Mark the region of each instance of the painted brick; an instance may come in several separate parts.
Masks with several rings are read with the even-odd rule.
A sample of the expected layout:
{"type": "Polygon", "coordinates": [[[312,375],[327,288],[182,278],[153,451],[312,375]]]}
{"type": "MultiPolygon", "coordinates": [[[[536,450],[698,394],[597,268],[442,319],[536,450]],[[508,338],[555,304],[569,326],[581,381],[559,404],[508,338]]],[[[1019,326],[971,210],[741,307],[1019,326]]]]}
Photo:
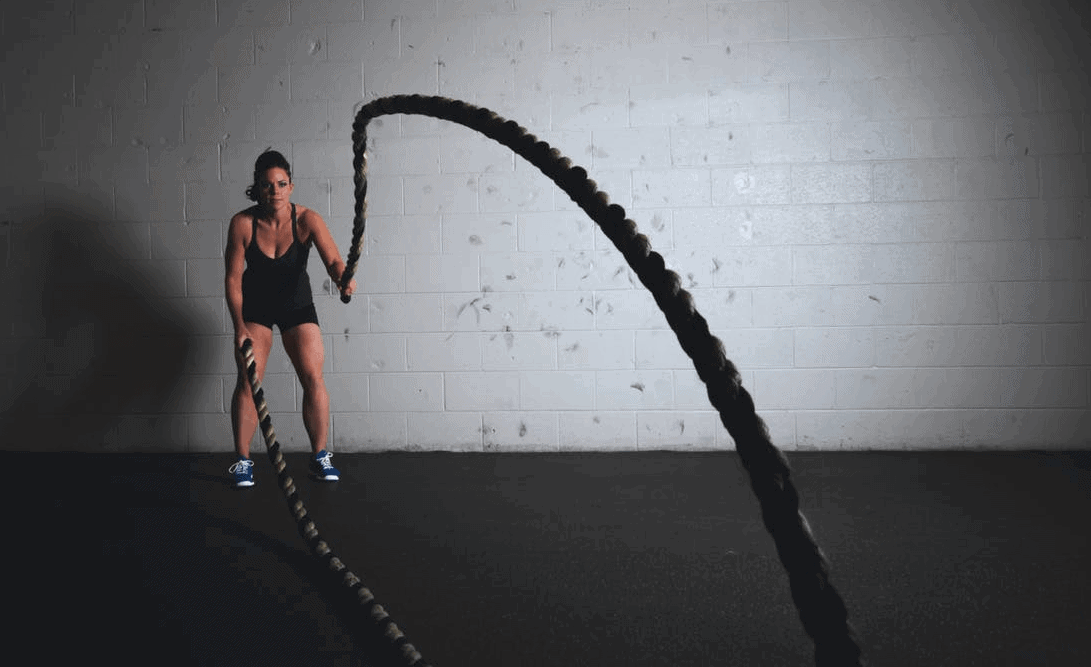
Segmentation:
{"type": "Polygon", "coordinates": [[[994,241],[962,243],[956,245],[957,279],[961,281],[974,282],[1015,280],[1020,281],[1039,280],[1042,276],[1041,248],[1039,244],[1023,242],[994,241]]]}
{"type": "Polygon", "coordinates": [[[595,318],[596,328],[600,330],[647,329],[667,328],[666,319],[659,310],[652,296],[645,290],[637,291],[615,291],[595,293],[595,318]]]}
{"type": "Polygon", "coordinates": [[[668,84],[703,83],[719,86],[727,82],[735,83],[752,82],[759,80],[751,75],[748,60],[748,49],[754,45],[739,45],[709,44],[707,45],[674,45],[668,48],[668,65],[667,80],[668,84]]]}
{"type": "Polygon", "coordinates": [[[219,146],[215,144],[190,144],[174,146],[149,146],[149,179],[164,182],[175,181],[213,181],[219,179],[219,146]]]}
{"type": "Polygon", "coordinates": [[[680,12],[677,8],[659,7],[653,9],[635,8],[631,7],[628,14],[629,30],[629,41],[631,45],[701,44],[707,42],[708,30],[703,11],[699,16],[686,12],[680,12]]]}
{"type": "Polygon", "coordinates": [[[980,112],[969,97],[967,91],[972,91],[974,84],[965,77],[953,74],[945,74],[932,77],[909,76],[875,79],[873,85],[872,120],[897,119],[911,119],[938,116],[964,116],[980,112]]]}
{"type": "Polygon", "coordinates": [[[759,165],[757,166],[715,169],[711,170],[712,206],[764,205],[789,203],[791,190],[791,167],[787,165],[759,165]]]}
{"type": "Polygon", "coordinates": [[[913,74],[911,55],[913,41],[909,39],[888,37],[865,39],[839,39],[830,42],[830,78],[868,79],[882,77],[901,77],[913,74]]]}
{"type": "Polygon", "coordinates": [[[519,375],[519,408],[523,410],[587,410],[593,408],[595,396],[595,372],[585,371],[521,371],[519,375]]]}
{"type": "Polygon", "coordinates": [[[637,433],[636,416],[630,412],[599,412],[564,412],[559,415],[559,450],[564,451],[581,451],[588,450],[615,451],[632,450],[638,440],[637,433]]]}
{"type": "Polygon", "coordinates": [[[751,162],[752,145],[760,145],[760,141],[751,140],[751,130],[745,126],[712,128],[675,128],[671,130],[671,163],[680,167],[710,165],[745,164],[751,162]]]}
{"type": "MultiPolygon", "coordinates": [[[[698,271],[693,279],[697,283],[691,287],[712,285],[719,288],[731,288],[743,286],[789,285],[792,280],[792,253],[789,247],[759,247],[745,250],[737,249],[728,252],[710,251],[696,253],[701,260],[697,267],[698,271]]],[[[675,266],[684,266],[680,263],[675,266]]]]}
{"type": "MultiPolygon", "coordinates": [[[[637,88],[648,86],[666,86],[679,82],[668,76],[673,70],[669,55],[674,49],[687,47],[674,44],[659,45],[650,43],[646,44],[634,43],[629,48],[614,50],[604,54],[594,49],[588,61],[588,89],[628,87],[637,88]]],[[[577,85],[577,90],[583,89],[577,85]]]]}
{"type": "Polygon", "coordinates": [[[369,380],[367,376],[362,374],[351,374],[329,373],[324,375],[324,379],[330,398],[330,413],[335,422],[339,416],[346,414],[355,414],[369,409],[369,380]]]}
{"type": "Polygon", "coordinates": [[[826,41],[785,42],[750,43],[748,49],[747,81],[751,83],[768,82],[799,82],[817,79],[827,79],[830,74],[830,43],[826,41]]]}
{"type": "Polygon", "coordinates": [[[506,326],[514,328],[522,316],[524,299],[522,295],[514,293],[498,293],[481,292],[477,293],[455,293],[443,294],[443,331],[497,331],[506,326]]]}
{"type": "Polygon", "coordinates": [[[789,85],[791,118],[798,121],[817,120],[844,121],[859,121],[868,119],[872,112],[871,106],[873,95],[871,82],[863,80],[835,79],[831,80],[794,82],[789,85]]]}
{"type": "Polygon", "coordinates": [[[484,430],[484,451],[557,451],[559,447],[558,430],[558,416],[554,413],[522,413],[499,412],[482,414],[484,430]]]}
{"type": "Polygon", "coordinates": [[[831,301],[832,293],[830,287],[787,287],[783,288],[755,288],[750,291],[753,299],[753,325],[757,327],[803,326],[830,326],[834,324],[831,301]]]}
{"type": "Polygon", "coordinates": [[[568,331],[588,330],[594,327],[593,293],[582,291],[547,291],[545,292],[528,292],[520,295],[518,317],[512,326],[515,331],[536,331],[552,336],[568,331]]]}
{"type": "MultiPolygon", "coordinates": [[[[673,331],[636,331],[635,336],[635,352],[636,368],[640,370],[663,369],[685,369],[693,367],[693,363],[682,349],[676,335],[673,331]]],[[[621,368],[631,368],[634,355],[629,353],[629,364],[621,368]]],[[[633,343],[630,339],[628,347],[632,353],[633,343]]]]}
{"type": "Polygon", "coordinates": [[[510,149],[492,140],[479,136],[467,136],[467,132],[460,131],[453,135],[442,137],[438,145],[440,170],[444,173],[511,172],[514,167],[514,154],[510,149]]]}
{"type": "Polygon", "coordinates": [[[506,94],[513,94],[515,90],[514,67],[511,56],[462,53],[452,53],[448,55],[443,55],[437,60],[438,68],[439,94],[450,98],[472,100],[482,96],[487,99],[493,95],[506,94]]]}
{"type": "MultiPolygon", "coordinates": [[[[603,332],[585,331],[563,331],[558,339],[559,350],[558,355],[558,370],[593,370],[632,369],[634,365],[634,333],[624,331],[607,331],[603,332]]],[[[649,332],[637,332],[638,336],[649,332]]]]}
{"type": "Polygon", "coordinates": [[[712,450],[716,448],[716,431],[720,426],[717,413],[711,412],[696,413],[690,412],[643,412],[637,414],[637,448],[643,451],[662,450],[712,450]]]}
{"type": "Polygon", "coordinates": [[[394,19],[385,21],[341,22],[326,26],[326,41],[323,48],[329,61],[334,62],[361,63],[367,61],[395,60],[400,54],[400,30],[398,21],[394,19]]]}
{"type": "Polygon", "coordinates": [[[477,15],[474,27],[474,46],[476,52],[492,54],[532,54],[545,53],[550,50],[550,14],[542,12],[520,12],[518,13],[499,13],[488,15],[477,15]]]}
{"type": "Polygon", "coordinates": [[[481,283],[484,289],[501,292],[552,289],[556,283],[556,271],[554,262],[548,254],[490,254],[481,255],[481,283]]]}
{"type": "Polygon", "coordinates": [[[791,166],[792,190],[792,203],[845,203],[869,201],[872,199],[872,165],[857,163],[838,163],[834,164],[795,164],[791,166]]]}
{"type": "Polygon", "coordinates": [[[594,247],[594,224],[583,211],[554,211],[518,213],[517,218],[518,250],[530,252],[588,250],[594,247]]]}
{"type": "Polygon", "coordinates": [[[217,99],[220,103],[230,105],[241,105],[254,103],[267,104],[284,104],[290,101],[290,69],[288,65],[277,64],[275,65],[244,65],[217,68],[217,99]]]}
{"type": "Polygon", "coordinates": [[[407,50],[403,47],[402,55],[397,60],[391,61],[384,60],[375,62],[365,61],[362,66],[364,82],[364,92],[367,99],[396,94],[403,94],[409,89],[415,93],[435,95],[439,93],[439,67],[436,55],[418,52],[411,49],[407,50]]]}
{"type": "MultiPolygon", "coordinates": [[[[520,57],[515,59],[514,68],[514,78],[522,88],[539,93],[554,87],[582,94],[588,91],[591,85],[591,52],[565,52],[537,53],[532,57],[520,57]]],[[[539,123],[529,123],[529,119],[523,116],[508,116],[529,127],[539,123]]],[[[548,126],[548,114],[545,120],[548,126]]]]}
{"type": "Polygon", "coordinates": [[[253,31],[251,40],[258,64],[312,63],[327,60],[326,26],[314,26],[294,24],[290,26],[257,27],[253,31]]]}
{"type": "Polygon", "coordinates": [[[1036,160],[1024,158],[1014,160],[1001,160],[988,158],[975,160],[960,160],[955,163],[954,183],[956,198],[991,199],[1037,197],[1039,179],[1036,160]]]}
{"type": "Polygon", "coordinates": [[[1037,366],[1043,363],[1043,334],[1037,326],[990,326],[930,327],[895,327],[876,330],[876,366],[946,367],[963,366],[1009,366],[1014,365],[1037,366]]]}
{"type": "Polygon", "coordinates": [[[536,170],[531,171],[525,170],[508,173],[481,174],[480,179],[480,210],[485,213],[549,211],[553,209],[553,189],[549,180],[536,170]]]}
{"type": "Polygon", "coordinates": [[[838,39],[869,37],[877,34],[877,27],[872,5],[854,0],[823,0],[819,2],[789,3],[788,15],[789,31],[789,40],[838,39]]]}
{"type": "Polygon", "coordinates": [[[610,169],[664,167],[671,165],[671,135],[667,128],[619,128],[617,129],[597,129],[592,131],[592,142],[595,168],[610,169]]]}
{"type": "Polygon", "coordinates": [[[796,427],[801,448],[828,450],[919,449],[957,448],[962,445],[962,417],[959,410],[838,410],[834,411],[801,411],[796,413],[796,427]]]}
{"type": "Polygon", "coordinates": [[[624,370],[620,371],[596,371],[595,409],[610,410],[643,410],[666,409],[673,407],[673,377],[671,371],[645,370],[624,370]]]}
{"type": "Polygon", "coordinates": [[[710,204],[710,179],[708,170],[698,169],[667,171],[646,171],[642,170],[633,172],[633,208],[643,208],[659,206],[706,206],[710,204]]]}
{"type": "Polygon", "coordinates": [[[1091,173],[1091,155],[1085,154],[1076,156],[1048,156],[1040,158],[1039,163],[1041,188],[1040,195],[1043,199],[1051,199],[1065,197],[1087,197],[1091,192],[1088,185],[1088,178],[1091,173]]]}
{"type": "Polygon", "coordinates": [[[992,118],[985,116],[966,118],[934,118],[920,119],[912,121],[912,157],[936,158],[947,157],[987,157],[995,154],[995,124],[992,118]]]}
{"type": "Polygon", "coordinates": [[[1088,93],[1086,74],[1075,71],[1059,71],[1057,72],[1042,72],[1038,78],[1040,89],[1040,110],[1044,112],[1075,110],[1087,110],[1091,104],[1091,97],[1088,93]]]}
{"type": "Polygon", "coordinates": [[[504,370],[548,370],[557,368],[555,335],[551,331],[544,334],[507,331],[490,335],[482,341],[482,368],[487,371],[504,370]]]}
{"type": "Polygon", "coordinates": [[[1078,153],[1082,151],[1083,114],[1079,112],[1040,114],[1029,116],[1001,116],[996,121],[997,153],[1013,160],[1023,155],[1042,155],[1068,153],[1078,153]]]}
{"type": "MultiPolygon", "coordinates": [[[[831,129],[829,123],[779,123],[752,125],[751,130],[753,136],[752,160],[756,163],[778,163],[816,161],[828,161],[831,157],[831,129]]],[[[851,138],[835,135],[836,140],[832,142],[836,151],[843,151],[846,143],[851,144],[851,138]]],[[[835,159],[849,159],[845,157],[835,156],[835,159]]]]}
{"type": "MultiPolygon", "coordinates": [[[[375,142],[374,147],[368,151],[368,169],[386,175],[430,175],[440,173],[440,145],[431,137],[406,137],[404,138],[384,138],[375,142]]],[[[353,158],[350,151],[347,161],[351,166],[353,158]]]]}
{"type": "Polygon", "coordinates": [[[569,290],[582,289],[599,290],[634,289],[639,283],[625,260],[616,249],[611,248],[605,250],[580,252],[560,258],[557,263],[557,289],[569,290]]]}
{"type": "Polygon", "coordinates": [[[363,20],[363,0],[290,0],[291,19],[293,24],[312,25],[321,25],[363,20]]]}
{"type": "Polygon", "coordinates": [[[472,291],[480,288],[480,269],[475,257],[440,255],[410,255],[405,258],[405,291],[418,292],[472,291]]]}
{"type": "Polygon", "coordinates": [[[446,410],[466,411],[510,411],[518,409],[521,403],[520,386],[521,382],[519,373],[444,373],[445,406],[446,410]]]}
{"type": "Polygon", "coordinates": [[[462,452],[483,451],[483,432],[480,414],[470,414],[443,412],[437,413],[411,413],[407,415],[408,428],[407,439],[410,447],[424,449],[430,451],[453,451],[462,452]]]}
{"type": "MultiPolygon", "coordinates": [[[[427,371],[478,371],[482,369],[482,340],[480,335],[475,333],[451,334],[416,334],[408,337],[407,354],[407,370],[416,372],[427,371]]],[[[450,403],[451,394],[449,390],[447,396],[450,403]]]]}
{"type": "MultiPolygon", "coordinates": [[[[681,126],[698,127],[706,127],[708,122],[708,113],[707,92],[702,88],[695,89],[693,84],[676,84],[634,85],[629,88],[629,122],[634,128],[645,127],[664,127],[676,128],[681,126]]],[[[664,135],[648,133],[649,138],[660,141],[664,135]]]]}
{"type": "Polygon", "coordinates": [[[289,22],[290,8],[289,0],[276,0],[272,2],[265,0],[217,0],[216,5],[218,23],[228,25],[244,25],[249,26],[272,25],[285,25],[289,22]]]}
{"type": "Polygon", "coordinates": [[[403,412],[382,412],[370,411],[339,414],[333,414],[333,450],[341,452],[382,451],[387,450],[404,450],[407,446],[407,414],[403,412]]]}
{"type": "Polygon", "coordinates": [[[836,401],[826,408],[851,409],[936,408],[964,407],[969,397],[969,403],[980,402],[988,403],[989,399],[976,392],[964,382],[953,386],[949,384],[954,378],[948,376],[945,369],[877,369],[833,371],[827,374],[827,382],[834,382],[836,401]]]}
{"type": "Polygon", "coordinates": [[[754,370],[754,381],[751,391],[755,404],[766,410],[789,409],[830,409],[834,407],[836,394],[830,370],[754,370]]]}
{"type": "Polygon", "coordinates": [[[1058,241],[1049,241],[1040,244],[1041,250],[1041,279],[1049,281],[1086,281],[1091,280],[1091,250],[1086,237],[1080,240],[1058,241]]]}
{"type": "Polygon", "coordinates": [[[331,350],[334,371],[340,373],[382,373],[403,372],[407,370],[407,350],[406,336],[385,334],[346,334],[333,336],[333,342],[331,350]]]}
{"type": "Polygon", "coordinates": [[[788,39],[788,2],[754,2],[753,3],[709,4],[707,14],[709,42],[726,43],[784,40],[788,39]]]}
{"type": "Polygon", "coordinates": [[[997,284],[999,303],[999,321],[1003,323],[1018,323],[1047,322],[1056,323],[1085,321],[1087,315],[1084,303],[1087,289],[1081,283],[1067,282],[1001,282],[997,284]]]}
{"type": "Polygon", "coordinates": [[[506,252],[516,250],[517,245],[515,215],[503,213],[495,214],[447,214],[442,217],[442,246],[444,253],[470,253],[506,252]]]}
{"type": "Polygon", "coordinates": [[[911,124],[903,121],[889,121],[887,122],[865,122],[833,123],[832,128],[832,157],[836,160],[861,160],[876,159],[889,160],[909,158],[911,153],[911,124]]]}
{"type": "Polygon", "coordinates": [[[876,343],[874,331],[863,328],[802,328],[795,331],[795,352],[794,367],[799,368],[833,368],[870,367],[874,365],[876,360],[876,343]]]}
{"type": "Polygon", "coordinates": [[[372,410],[389,411],[402,410],[412,412],[436,412],[442,410],[444,401],[443,390],[443,376],[439,374],[405,374],[379,374],[370,376],[369,392],[372,410]]]}
{"type": "Polygon", "coordinates": [[[788,120],[789,114],[789,96],[787,83],[738,83],[734,84],[721,84],[711,87],[708,94],[709,120],[713,125],[743,122],[771,122],[788,120]]]}
{"type": "Polygon", "coordinates": [[[405,216],[371,216],[367,222],[365,239],[368,254],[435,254],[440,252],[441,220],[439,215],[407,215],[405,216]]]}
{"type": "Polygon", "coordinates": [[[710,327],[717,330],[728,328],[753,326],[753,309],[751,291],[746,289],[715,288],[711,289],[696,288],[691,291],[694,301],[699,311],[706,319],[710,327]]]}
{"type": "Polygon", "coordinates": [[[1091,411],[1079,410],[1006,409],[1002,410],[974,410],[958,411],[963,418],[962,428],[967,446],[1012,449],[1037,449],[1070,448],[1072,443],[1085,443],[1089,441],[1088,434],[1091,430],[1091,411]]]}
{"type": "Polygon", "coordinates": [[[407,294],[395,296],[369,296],[369,303],[371,330],[375,333],[414,332],[441,332],[442,312],[440,295],[430,294],[407,294]]]}
{"type": "Polygon", "coordinates": [[[554,93],[551,98],[551,130],[575,130],[629,126],[629,115],[627,90],[614,87],[606,90],[590,91],[585,94],[554,93]]]}
{"type": "Polygon", "coordinates": [[[591,46],[604,50],[626,48],[629,44],[629,30],[628,9],[598,8],[574,8],[561,6],[552,11],[551,46],[553,51],[566,52],[580,51],[591,46]]]}

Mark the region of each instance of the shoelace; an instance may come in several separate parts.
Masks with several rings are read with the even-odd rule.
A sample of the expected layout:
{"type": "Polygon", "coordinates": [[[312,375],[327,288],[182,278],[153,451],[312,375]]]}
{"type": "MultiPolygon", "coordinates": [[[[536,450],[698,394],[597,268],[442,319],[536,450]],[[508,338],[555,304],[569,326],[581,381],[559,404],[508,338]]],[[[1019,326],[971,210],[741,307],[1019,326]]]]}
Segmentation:
{"type": "Polygon", "coordinates": [[[316,459],[323,469],[331,469],[333,468],[331,460],[333,455],[328,455],[318,459],[316,459]]]}
{"type": "Polygon", "coordinates": [[[245,461],[239,461],[234,464],[229,468],[229,472],[232,473],[240,472],[242,468],[251,468],[255,463],[251,460],[247,460],[245,461]]]}

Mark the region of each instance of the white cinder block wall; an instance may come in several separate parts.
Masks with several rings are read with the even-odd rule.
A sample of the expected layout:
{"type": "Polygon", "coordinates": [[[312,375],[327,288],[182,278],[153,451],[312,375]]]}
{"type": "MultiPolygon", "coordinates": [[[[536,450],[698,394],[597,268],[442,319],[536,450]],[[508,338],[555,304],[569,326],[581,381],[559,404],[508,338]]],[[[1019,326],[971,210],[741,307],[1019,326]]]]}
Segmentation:
{"type": "MultiPolygon", "coordinates": [[[[439,94],[485,106],[523,125],[586,168],[678,272],[738,368],[778,446],[785,449],[1086,447],[1091,443],[1088,208],[1091,124],[1084,42],[1074,11],[1013,0],[800,0],[757,2],[581,0],[136,0],[96,2],[14,0],[3,4],[3,177],[0,181],[0,243],[4,253],[3,448],[99,451],[230,451],[231,331],[222,292],[224,235],[261,150],[272,145],[293,161],[297,201],[323,213],[344,256],[351,229],[351,123],[359,101],[397,93],[439,94]]],[[[347,308],[332,294],[316,253],[310,269],[324,332],[334,451],[391,449],[518,450],[729,448],[733,445],[660,312],[607,240],[558,188],[512,152],[457,125],[415,116],[385,116],[370,124],[370,215],[358,295],[347,308]]],[[[291,450],[305,450],[300,388],[278,341],[265,383],[280,440],[291,450]]]]}

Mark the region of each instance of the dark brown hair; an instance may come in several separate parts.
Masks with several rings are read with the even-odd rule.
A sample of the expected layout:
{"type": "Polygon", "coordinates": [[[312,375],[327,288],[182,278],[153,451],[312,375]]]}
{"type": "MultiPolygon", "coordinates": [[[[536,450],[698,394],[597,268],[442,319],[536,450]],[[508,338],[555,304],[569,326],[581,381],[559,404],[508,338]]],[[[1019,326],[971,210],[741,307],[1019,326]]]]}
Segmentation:
{"type": "Polygon", "coordinates": [[[253,178],[253,183],[247,187],[245,193],[248,199],[255,202],[259,201],[257,194],[258,190],[258,179],[264,172],[271,168],[281,168],[287,173],[290,181],[292,177],[290,165],[284,156],[279,152],[271,149],[271,147],[265,150],[257,159],[255,163],[253,178]]]}

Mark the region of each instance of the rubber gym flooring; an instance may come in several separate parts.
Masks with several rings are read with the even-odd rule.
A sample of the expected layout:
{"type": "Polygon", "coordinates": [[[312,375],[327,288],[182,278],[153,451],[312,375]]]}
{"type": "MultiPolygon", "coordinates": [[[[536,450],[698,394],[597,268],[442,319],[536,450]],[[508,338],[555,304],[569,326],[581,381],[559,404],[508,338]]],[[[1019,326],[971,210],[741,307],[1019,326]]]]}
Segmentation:
{"type": "MultiPolygon", "coordinates": [[[[344,478],[335,484],[306,480],[304,454],[285,457],[321,536],[371,590],[426,660],[437,667],[813,665],[813,644],[803,631],[781,566],[736,452],[466,454],[418,453],[336,454],[344,478]]],[[[233,489],[225,473],[232,455],[100,455],[0,453],[6,476],[6,606],[11,617],[3,624],[8,657],[29,651],[27,665],[86,664],[101,658],[114,665],[388,665],[364,624],[325,577],[298,534],[264,451],[255,451],[256,487],[233,489]]],[[[1091,665],[1091,452],[787,452],[804,513],[831,566],[831,581],[845,599],[868,665],[1091,665]]]]}

